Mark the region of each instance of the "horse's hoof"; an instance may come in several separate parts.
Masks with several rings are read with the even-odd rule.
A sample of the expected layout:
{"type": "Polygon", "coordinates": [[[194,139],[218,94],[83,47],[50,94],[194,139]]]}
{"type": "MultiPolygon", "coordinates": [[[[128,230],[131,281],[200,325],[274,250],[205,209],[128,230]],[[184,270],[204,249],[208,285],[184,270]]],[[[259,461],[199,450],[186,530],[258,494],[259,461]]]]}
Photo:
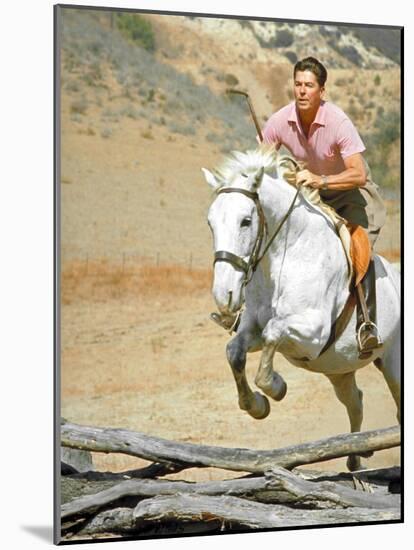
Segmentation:
{"type": "Polygon", "coordinates": [[[347,467],[350,472],[355,471],[361,469],[360,457],[355,455],[349,455],[347,461],[347,467]]]}
{"type": "Polygon", "coordinates": [[[283,383],[281,388],[277,394],[272,396],[274,400],[279,401],[281,401],[285,396],[287,392],[287,385],[285,381],[283,379],[283,383]]]}
{"type": "Polygon", "coordinates": [[[281,376],[274,372],[270,383],[265,384],[257,377],[255,381],[256,385],[269,397],[276,401],[281,401],[285,396],[287,392],[287,385],[281,376]]]}
{"type": "Polygon", "coordinates": [[[256,405],[254,408],[247,411],[253,418],[258,419],[264,419],[269,415],[270,411],[270,404],[268,399],[259,392],[254,392],[256,405]]]}

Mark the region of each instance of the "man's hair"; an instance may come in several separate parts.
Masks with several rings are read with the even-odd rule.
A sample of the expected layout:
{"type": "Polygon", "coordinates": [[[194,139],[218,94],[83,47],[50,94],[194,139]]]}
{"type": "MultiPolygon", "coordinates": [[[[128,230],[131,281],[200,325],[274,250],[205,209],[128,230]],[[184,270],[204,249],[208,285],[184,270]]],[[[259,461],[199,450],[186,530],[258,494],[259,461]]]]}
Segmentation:
{"type": "Polygon", "coordinates": [[[327,71],[320,61],[313,57],[307,57],[297,62],[294,67],[294,79],[297,72],[310,71],[316,76],[319,86],[322,87],[324,86],[327,79],[327,71]]]}

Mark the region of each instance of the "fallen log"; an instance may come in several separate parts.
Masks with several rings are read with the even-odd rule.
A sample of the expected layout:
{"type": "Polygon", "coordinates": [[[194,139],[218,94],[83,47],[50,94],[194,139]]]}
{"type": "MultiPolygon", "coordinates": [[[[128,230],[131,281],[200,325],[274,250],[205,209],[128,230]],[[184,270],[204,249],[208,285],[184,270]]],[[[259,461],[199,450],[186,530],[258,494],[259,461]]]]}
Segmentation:
{"type": "Polygon", "coordinates": [[[186,495],[158,496],[141,501],[135,509],[119,508],[102,512],[86,523],[78,530],[77,535],[88,535],[104,533],[131,534],[176,533],[199,532],[200,526],[205,530],[231,531],[257,529],[270,529],[301,526],[387,521],[400,521],[400,509],[381,510],[358,508],[345,510],[341,509],[317,510],[293,509],[283,506],[258,503],[231,496],[186,495]]]}
{"type": "Polygon", "coordinates": [[[172,521],[163,523],[147,521],[137,521],[133,516],[133,509],[120,507],[114,509],[102,511],[99,514],[80,525],[75,525],[67,529],[63,527],[62,532],[64,536],[64,540],[83,540],[83,537],[90,537],[109,538],[133,536],[141,536],[150,537],[164,535],[200,534],[208,532],[220,532],[222,523],[220,520],[183,522],[172,521]]]}
{"type": "Polygon", "coordinates": [[[317,525],[331,523],[347,523],[371,521],[400,520],[400,512],[398,508],[383,510],[379,510],[359,508],[345,510],[341,509],[315,510],[293,509],[285,506],[264,504],[251,501],[232,496],[211,496],[186,494],[188,495],[164,496],[159,496],[144,500],[139,503],[133,512],[134,519],[148,522],[176,520],[183,521],[201,520],[208,521],[219,519],[223,523],[242,525],[251,528],[276,528],[303,525],[317,525]]]}
{"type": "Polygon", "coordinates": [[[130,497],[138,497],[145,498],[163,495],[173,495],[187,493],[193,493],[209,495],[218,495],[227,494],[253,498],[261,491],[266,490],[266,480],[263,476],[258,478],[228,480],[222,481],[212,481],[200,483],[181,481],[153,480],[128,480],[93,495],[86,495],[62,505],[61,510],[61,519],[65,520],[70,517],[85,514],[90,514],[102,507],[107,506],[123,498],[130,497]]]}
{"type": "Polygon", "coordinates": [[[396,426],[391,428],[344,434],[312,442],[274,450],[255,450],[236,448],[226,448],[171,441],[128,430],[101,428],[65,423],[61,426],[61,445],[67,447],[107,453],[114,452],[138,457],[155,462],[164,463],[176,462],[182,466],[215,467],[232,470],[262,473],[275,466],[279,466],[290,469],[301,465],[324,461],[353,454],[357,454],[386,449],[400,445],[400,427],[396,426]]]}
{"type": "Polygon", "coordinates": [[[278,468],[267,472],[266,476],[199,483],[179,481],[155,480],[127,480],[107,489],[94,494],[84,496],[62,505],[61,510],[62,521],[75,516],[92,514],[101,508],[106,507],[128,497],[147,498],[162,495],[193,494],[212,496],[228,495],[268,503],[279,503],[317,508],[338,507],[357,507],[381,509],[398,507],[400,498],[396,495],[385,495],[359,492],[336,483],[327,481],[319,483],[308,481],[282,468],[278,468]]]}

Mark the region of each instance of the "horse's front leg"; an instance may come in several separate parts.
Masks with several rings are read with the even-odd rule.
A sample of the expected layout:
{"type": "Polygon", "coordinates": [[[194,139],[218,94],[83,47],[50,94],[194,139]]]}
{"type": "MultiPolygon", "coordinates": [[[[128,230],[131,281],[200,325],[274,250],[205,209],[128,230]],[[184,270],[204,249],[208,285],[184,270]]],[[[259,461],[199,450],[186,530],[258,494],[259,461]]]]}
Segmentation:
{"type": "Polygon", "coordinates": [[[287,386],[283,378],[277,373],[273,371],[273,358],[277,348],[277,343],[271,342],[264,345],[258,371],[255,378],[255,384],[268,396],[277,401],[282,400],[286,394],[287,390],[287,386]]]}
{"type": "Polygon", "coordinates": [[[268,399],[260,393],[252,391],[247,381],[245,370],[247,351],[253,347],[253,340],[243,333],[238,333],[228,344],[226,350],[229,363],[236,383],[239,400],[239,407],[243,410],[247,411],[254,419],[262,419],[267,417],[270,411],[270,405],[268,399]]]}
{"type": "Polygon", "coordinates": [[[275,352],[279,350],[283,353],[293,357],[306,357],[310,359],[316,358],[322,346],[326,331],[324,319],[320,312],[309,308],[298,314],[294,314],[281,319],[273,318],[269,320],[263,332],[264,345],[259,368],[255,380],[256,385],[267,395],[277,401],[283,399],[287,391],[287,386],[281,375],[273,371],[273,360],[275,352]]]}
{"type": "Polygon", "coordinates": [[[255,384],[268,396],[277,401],[282,400],[286,394],[287,390],[287,386],[283,378],[273,370],[273,360],[275,352],[281,344],[283,339],[283,333],[281,325],[279,321],[275,319],[270,319],[263,332],[264,342],[263,349],[258,371],[255,378],[255,384]]]}

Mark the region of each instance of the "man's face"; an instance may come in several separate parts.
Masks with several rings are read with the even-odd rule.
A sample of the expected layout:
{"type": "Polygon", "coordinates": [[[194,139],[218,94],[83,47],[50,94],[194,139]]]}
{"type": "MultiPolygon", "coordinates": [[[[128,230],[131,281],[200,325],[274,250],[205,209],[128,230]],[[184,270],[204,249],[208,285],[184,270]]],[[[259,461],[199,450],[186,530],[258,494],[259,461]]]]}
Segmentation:
{"type": "Polygon", "coordinates": [[[316,76],[313,72],[307,70],[305,71],[297,71],[294,80],[294,96],[299,113],[307,114],[305,113],[316,113],[319,107],[322,97],[325,88],[319,86],[316,76]]]}

